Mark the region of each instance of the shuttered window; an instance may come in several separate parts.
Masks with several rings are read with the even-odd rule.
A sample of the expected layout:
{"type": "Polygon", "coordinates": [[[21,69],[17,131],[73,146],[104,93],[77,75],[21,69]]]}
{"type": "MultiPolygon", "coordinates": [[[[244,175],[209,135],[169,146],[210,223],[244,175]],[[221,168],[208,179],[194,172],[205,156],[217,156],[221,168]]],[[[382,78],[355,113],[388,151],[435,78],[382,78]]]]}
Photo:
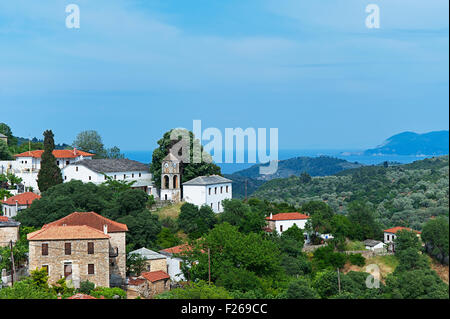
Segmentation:
{"type": "Polygon", "coordinates": [[[48,255],[48,243],[43,243],[42,246],[42,255],[44,256],[48,255]]]}
{"type": "Polygon", "coordinates": [[[88,242],[88,254],[94,254],[94,242],[88,242]]]}
{"type": "Polygon", "coordinates": [[[71,243],[65,243],[65,255],[71,255],[71,243]]]}
{"type": "Polygon", "coordinates": [[[88,264],[88,274],[94,274],[95,272],[94,264],[88,264]]]}

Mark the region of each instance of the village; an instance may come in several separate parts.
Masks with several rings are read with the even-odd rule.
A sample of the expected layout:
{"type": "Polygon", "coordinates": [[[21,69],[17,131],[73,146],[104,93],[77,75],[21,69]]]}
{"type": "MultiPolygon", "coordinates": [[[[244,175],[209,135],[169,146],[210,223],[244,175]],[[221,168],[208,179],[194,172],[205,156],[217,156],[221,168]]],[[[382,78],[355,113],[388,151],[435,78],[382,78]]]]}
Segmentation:
{"type": "MultiPolygon", "coordinates": [[[[183,287],[189,280],[186,276],[186,254],[194,248],[187,242],[156,251],[140,246],[127,253],[127,225],[105,217],[94,211],[74,211],[63,217],[45,224],[39,229],[27,234],[28,250],[26,257],[17,268],[14,262],[13,247],[20,240],[21,224],[14,218],[42,199],[38,184],[38,177],[45,150],[33,150],[14,155],[15,160],[0,162],[0,174],[10,177],[6,183],[12,196],[3,198],[0,220],[0,247],[9,247],[11,251],[12,268],[1,270],[1,284],[3,288],[10,287],[22,279],[30,276],[35,271],[44,271],[50,285],[61,285],[73,288],[74,295],[65,297],[73,299],[96,299],[80,290],[86,281],[96,288],[118,288],[124,291],[124,299],[151,299],[172,289],[183,287]],[[138,271],[129,271],[128,260],[140,261],[138,271]]],[[[223,214],[225,202],[232,200],[232,181],[219,175],[204,175],[182,182],[182,170],[179,158],[170,152],[161,161],[160,185],[156,184],[147,164],[123,158],[109,159],[96,159],[94,154],[73,148],[52,151],[56,165],[60,170],[63,183],[78,181],[100,185],[110,182],[128,185],[130,189],[141,191],[153,199],[156,207],[190,204],[200,209],[205,206],[217,215],[223,214]]],[[[310,217],[308,211],[289,211],[280,213],[269,212],[262,229],[268,236],[272,234],[283,235],[298,229],[302,232],[304,241],[303,252],[311,252],[326,245],[336,234],[312,231],[306,226],[310,217]]],[[[384,240],[366,239],[362,250],[350,252],[367,258],[394,254],[397,234],[402,231],[414,232],[408,227],[394,227],[384,230],[384,240]]],[[[201,251],[210,259],[209,252],[201,251]]],[[[414,231],[418,237],[421,232],[414,231]]]]}

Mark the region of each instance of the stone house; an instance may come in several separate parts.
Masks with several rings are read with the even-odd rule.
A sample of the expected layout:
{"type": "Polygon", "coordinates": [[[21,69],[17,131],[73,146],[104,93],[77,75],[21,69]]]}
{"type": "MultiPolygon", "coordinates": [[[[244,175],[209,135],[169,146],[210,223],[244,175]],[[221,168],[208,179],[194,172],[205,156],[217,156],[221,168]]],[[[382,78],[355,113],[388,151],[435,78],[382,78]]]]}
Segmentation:
{"type": "Polygon", "coordinates": [[[44,225],[44,227],[63,226],[78,226],[85,225],[100,231],[109,236],[108,244],[109,258],[109,274],[110,282],[109,286],[115,286],[119,287],[125,284],[126,276],[126,233],[128,230],[127,225],[113,221],[94,212],[75,212],[67,216],[51,223],[44,225]]]}
{"type": "Polygon", "coordinates": [[[6,216],[0,216],[0,247],[5,247],[9,245],[10,241],[13,241],[13,243],[17,242],[19,239],[19,231],[20,223],[11,219],[6,216]]]}
{"type": "Polygon", "coordinates": [[[170,277],[165,271],[159,270],[157,271],[148,272],[144,272],[138,277],[131,278],[128,280],[127,293],[127,299],[133,299],[139,297],[146,299],[152,299],[156,295],[164,292],[170,290],[170,277]]]}
{"type": "Polygon", "coordinates": [[[410,228],[397,226],[398,227],[395,227],[384,230],[384,243],[388,245],[387,246],[388,251],[395,251],[395,247],[394,240],[396,239],[398,231],[404,231],[404,230],[408,231],[412,231],[416,233],[419,238],[421,233],[421,232],[414,230],[410,228]]]}
{"type": "Polygon", "coordinates": [[[140,249],[130,252],[129,255],[135,254],[141,257],[145,260],[146,267],[145,271],[147,272],[151,272],[161,270],[167,272],[168,270],[167,261],[167,257],[164,255],[148,249],[146,248],[140,248],[140,249]]]}
{"type": "Polygon", "coordinates": [[[109,287],[109,246],[110,236],[103,232],[86,225],[76,226],[64,225],[66,226],[57,226],[45,227],[26,236],[29,242],[29,271],[37,269],[46,268],[50,284],[53,284],[60,279],[64,278],[76,288],[80,288],[80,282],[88,280],[98,286],[109,287]]]}

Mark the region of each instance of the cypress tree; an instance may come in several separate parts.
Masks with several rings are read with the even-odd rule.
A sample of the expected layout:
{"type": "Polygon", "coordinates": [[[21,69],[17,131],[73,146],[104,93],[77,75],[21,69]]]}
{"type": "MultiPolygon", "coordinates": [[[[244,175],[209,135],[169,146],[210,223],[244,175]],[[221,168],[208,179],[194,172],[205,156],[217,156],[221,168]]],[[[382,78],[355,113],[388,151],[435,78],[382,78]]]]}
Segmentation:
{"type": "Polygon", "coordinates": [[[41,166],[40,170],[38,174],[38,186],[40,191],[44,192],[51,187],[63,182],[62,176],[60,168],[56,165],[56,159],[52,153],[55,147],[54,140],[54,133],[50,130],[46,130],[43,135],[44,135],[44,151],[41,158],[41,166]]]}

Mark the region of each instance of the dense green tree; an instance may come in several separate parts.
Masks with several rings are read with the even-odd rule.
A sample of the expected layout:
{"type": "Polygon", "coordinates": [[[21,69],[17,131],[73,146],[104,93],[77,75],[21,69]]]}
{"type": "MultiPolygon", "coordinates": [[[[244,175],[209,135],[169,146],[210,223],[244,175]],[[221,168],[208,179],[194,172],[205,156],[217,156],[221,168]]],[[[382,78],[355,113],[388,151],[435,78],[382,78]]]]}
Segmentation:
{"type": "Polygon", "coordinates": [[[104,158],[106,154],[102,140],[101,136],[97,131],[93,130],[86,130],[88,131],[83,131],[78,134],[73,142],[73,147],[83,151],[95,154],[94,158],[104,158]]]}
{"type": "Polygon", "coordinates": [[[323,234],[331,232],[331,227],[330,223],[332,218],[334,214],[333,210],[325,203],[321,201],[312,201],[307,203],[306,203],[301,206],[301,211],[304,213],[309,214],[310,217],[307,222],[307,229],[314,231],[316,233],[323,234]]]}
{"type": "Polygon", "coordinates": [[[157,246],[156,242],[157,240],[157,236],[161,231],[161,225],[158,219],[158,216],[147,211],[134,211],[129,214],[118,219],[117,218],[117,222],[123,223],[127,225],[128,229],[126,236],[126,241],[133,245],[133,250],[141,247],[150,247],[150,249],[157,246]]]}
{"type": "Polygon", "coordinates": [[[42,193],[46,191],[53,186],[63,183],[63,181],[60,168],[57,166],[55,157],[52,153],[55,147],[54,140],[54,133],[50,130],[44,131],[44,151],[41,158],[41,167],[38,174],[38,181],[37,179],[39,189],[42,193]]]}
{"type": "Polygon", "coordinates": [[[188,234],[190,238],[198,238],[207,232],[212,228],[217,221],[215,214],[210,207],[205,205],[199,208],[197,206],[190,203],[186,203],[182,205],[178,219],[178,226],[185,231],[184,232],[188,234]]]}
{"type": "Polygon", "coordinates": [[[157,236],[157,244],[159,248],[163,249],[176,246],[181,244],[182,243],[181,239],[168,228],[164,227],[163,227],[161,231],[157,236]]]}
{"type": "Polygon", "coordinates": [[[413,231],[405,230],[401,230],[397,232],[396,237],[394,240],[396,254],[398,254],[405,250],[409,248],[413,248],[414,250],[419,251],[420,250],[422,245],[420,240],[416,233],[413,231]]]}
{"type": "Polygon", "coordinates": [[[0,140],[0,160],[11,160],[12,158],[12,156],[6,143],[2,140],[0,140]]]}
{"type": "Polygon", "coordinates": [[[239,231],[246,233],[251,232],[261,232],[263,228],[266,224],[265,219],[265,212],[259,210],[257,206],[250,207],[247,203],[237,199],[233,199],[229,200],[225,200],[222,202],[223,208],[223,213],[220,214],[219,219],[220,222],[226,222],[230,224],[239,228],[239,231]]]}
{"type": "Polygon", "coordinates": [[[426,251],[431,255],[438,259],[441,262],[448,264],[449,248],[449,227],[448,218],[441,217],[437,218],[431,219],[424,225],[421,235],[422,240],[426,243],[426,251]]]}
{"type": "Polygon", "coordinates": [[[313,269],[317,271],[327,269],[332,269],[336,270],[337,268],[341,268],[345,265],[347,258],[345,254],[337,252],[334,252],[334,248],[329,245],[327,246],[319,248],[314,251],[312,263],[313,265],[313,269]]]}
{"type": "Polygon", "coordinates": [[[195,138],[192,132],[185,130],[175,129],[164,133],[162,138],[158,141],[158,147],[153,151],[152,160],[150,167],[150,171],[154,177],[155,185],[161,185],[161,165],[163,158],[167,156],[173,146],[182,140],[182,136],[187,135],[190,139],[190,146],[185,148],[189,150],[189,154],[182,154],[181,148],[178,153],[173,155],[183,158],[189,158],[189,163],[181,161],[180,168],[182,182],[185,182],[196,177],[206,175],[214,175],[212,174],[220,175],[221,173],[220,167],[212,163],[212,158],[210,154],[204,152],[199,140],[195,138]],[[194,163],[194,149],[200,149],[201,157],[201,163],[194,163]],[[174,136],[178,136],[178,140],[171,140],[171,134],[173,130],[174,136]]]}
{"type": "Polygon", "coordinates": [[[336,270],[327,270],[325,271],[316,273],[312,283],[312,287],[317,291],[321,298],[328,298],[334,295],[338,294],[339,290],[338,285],[338,276],[336,270]]]}
{"type": "Polygon", "coordinates": [[[400,251],[396,251],[396,256],[399,260],[399,264],[395,269],[394,273],[400,273],[406,271],[414,270],[416,269],[420,269],[424,270],[429,268],[429,264],[428,260],[425,255],[424,255],[419,251],[415,248],[412,247],[404,249],[400,251]]]}
{"type": "Polygon", "coordinates": [[[353,225],[353,231],[354,239],[362,240],[369,239],[381,239],[383,234],[381,227],[376,221],[374,211],[370,208],[368,204],[364,202],[355,201],[348,205],[348,217],[350,221],[353,225]]]}
{"type": "Polygon", "coordinates": [[[17,138],[14,137],[11,129],[8,125],[4,123],[0,123],[0,133],[6,136],[8,140],[8,146],[13,146],[17,144],[17,138]]]}
{"type": "Polygon", "coordinates": [[[310,282],[304,278],[300,278],[290,283],[288,288],[283,297],[287,299],[316,299],[320,298],[319,294],[312,288],[310,282]]]}

